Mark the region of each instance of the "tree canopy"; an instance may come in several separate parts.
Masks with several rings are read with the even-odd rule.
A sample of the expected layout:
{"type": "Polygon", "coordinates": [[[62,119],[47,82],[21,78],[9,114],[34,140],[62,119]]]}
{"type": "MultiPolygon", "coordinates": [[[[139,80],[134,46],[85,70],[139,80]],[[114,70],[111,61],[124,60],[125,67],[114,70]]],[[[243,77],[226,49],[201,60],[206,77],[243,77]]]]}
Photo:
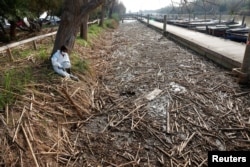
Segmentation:
{"type": "Polygon", "coordinates": [[[188,13],[198,14],[202,14],[205,12],[207,12],[211,14],[219,14],[217,13],[226,14],[241,14],[250,15],[250,0],[184,0],[186,1],[180,0],[179,3],[174,3],[172,0],[172,5],[168,6],[155,11],[161,13],[181,14],[188,13]]]}
{"type": "Polygon", "coordinates": [[[29,17],[27,18],[32,18],[37,17],[42,13],[45,11],[53,10],[56,11],[61,7],[64,0],[1,0],[0,3],[0,16],[3,18],[14,21],[19,19],[20,18],[29,17]]]}
{"type": "Polygon", "coordinates": [[[31,0],[1,0],[0,3],[0,16],[9,20],[17,20],[17,19],[29,16],[29,17],[33,16],[33,13],[29,10],[30,8],[29,4],[31,0]]]}
{"type": "MultiPolygon", "coordinates": [[[[1,24],[0,26],[2,31],[5,35],[7,38],[12,39],[10,40],[16,39],[16,27],[23,28],[22,25],[24,25],[23,19],[26,18],[30,19],[30,21],[39,18],[40,14],[41,14],[45,11],[58,11],[62,5],[63,0],[1,0],[0,3],[0,18],[1,20],[5,19],[9,21],[10,25],[10,27],[9,38],[5,30],[1,24]]],[[[28,26],[25,30],[36,31],[36,30],[40,30],[41,26],[42,25],[35,22],[30,22],[28,26]]]]}

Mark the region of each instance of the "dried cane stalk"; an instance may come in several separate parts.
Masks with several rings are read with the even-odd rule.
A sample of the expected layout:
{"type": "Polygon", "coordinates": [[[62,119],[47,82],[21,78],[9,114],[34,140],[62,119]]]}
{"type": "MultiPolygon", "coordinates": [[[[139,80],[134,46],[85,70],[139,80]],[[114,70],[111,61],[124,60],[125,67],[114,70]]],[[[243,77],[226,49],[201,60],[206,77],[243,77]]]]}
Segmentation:
{"type": "Polygon", "coordinates": [[[20,125],[22,121],[22,118],[26,110],[24,106],[23,109],[23,110],[20,117],[18,121],[18,124],[14,134],[12,142],[14,142],[17,136],[17,133],[19,129],[20,125]]]}
{"type": "MultiPolygon", "coordinates": [[[[37,159],[34,152],[31,144],[28,138],[28,136],[25,130],[25,129],[21,123],[22,132],[23,130],[24,135],[29,147],[34,161],[36,165],[36,167],[39,167],[39,165],[37,161],[37,159]]],[[[24,126],[27,126],[25,124],[24,122],[24,126]]]]}

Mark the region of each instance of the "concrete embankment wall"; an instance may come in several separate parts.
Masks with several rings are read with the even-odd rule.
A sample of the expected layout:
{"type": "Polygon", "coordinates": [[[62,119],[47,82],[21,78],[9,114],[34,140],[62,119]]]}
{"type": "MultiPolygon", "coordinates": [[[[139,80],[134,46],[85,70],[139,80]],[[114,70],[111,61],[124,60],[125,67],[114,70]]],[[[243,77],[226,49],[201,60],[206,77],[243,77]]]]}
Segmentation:
{"type": "MultiPolygon", "coordinates": [[[[213,61],[219,65],[230,70],[234,68],[238,68],[241,67],[241,64],[243,60],[245,45],[234,42],[227,40],[220,39],[216,37],[212,37],[212,36],[201,33],[195,32],[182,28],[175,27],[175,26],[168,25],[168,31],[164,33],[167,37],[193,50],[203,56],[213,61]],[[194,41],[194,36],[200,36],[195,40],[194,41]],[[178,29],[178,33],[176,33],[176,29],[178,29]],[[171,26],[172,30],[171,32],[170,27],[171,26]],[[198,34],[193,34],[193,33],[197,33],[198,34]],[[174,28],[175,30],[174,32],[173,30],[174,28]],[[187,34],[189,35],[184,35],[187,34]]],[[[163,33],[163,23],[158,23],[161,24],[160,26],[156,23],[151,23],[148,25],[146,20],[138,20],[140,21],[150,27],[162,33],[163,33]]]]}

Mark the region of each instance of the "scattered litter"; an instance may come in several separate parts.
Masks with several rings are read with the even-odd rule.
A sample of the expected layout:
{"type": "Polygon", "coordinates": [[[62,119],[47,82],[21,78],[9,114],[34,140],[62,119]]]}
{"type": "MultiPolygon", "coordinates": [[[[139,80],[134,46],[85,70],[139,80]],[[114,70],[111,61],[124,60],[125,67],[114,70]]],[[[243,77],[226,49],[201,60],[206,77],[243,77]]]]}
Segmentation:
{"type": "Polygon", "coordinates": [[[186,88],[174,82],[172,82],[170,83],[171,89],[169,90],[175,93],[185,93],[186,92],[186,88]]]}
{"type": "Polygon", "coordinates": [[[157,88],[153,90],[153,91],[146,95],[146,99],[149,100],[154,100],[152,99],[156,98],[156,96],[157,96],[163,91],[157,88]]]}

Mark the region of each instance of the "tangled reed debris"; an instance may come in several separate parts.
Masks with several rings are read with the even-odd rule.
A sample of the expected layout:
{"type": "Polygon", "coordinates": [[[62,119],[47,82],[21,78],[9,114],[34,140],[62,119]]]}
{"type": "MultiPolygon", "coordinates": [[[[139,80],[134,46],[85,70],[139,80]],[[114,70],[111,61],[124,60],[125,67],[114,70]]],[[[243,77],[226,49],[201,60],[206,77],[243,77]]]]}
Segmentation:
{"type": "Polygon", "coordinates": [[[179,166],[207,166],[207,152],[213,150],[250,150],[250,122],[249,89],[239,86],[229,72],[219,67],[189,50],[180,46],[138,23],[123,23],[116,32],[108,32],[95,42],[94,51],[89,48],[84,48],[77,45],[75,49],[85,54],[85,58],[91,60],[92,67],[91,74],[79,75],[81,82],[67,81],[56,78],[53,84],[41,83],[27,85],[27,89],[23,95],[19,95],[14,106],[5,108],[5,112],[0,114],[1,134],[0,143],[2,148],[0,152],[0,165],[12,166],[16,165],[25,166],[113,166],[117,167],[126,166],[168,166],[172,167],[179,166]]]}

